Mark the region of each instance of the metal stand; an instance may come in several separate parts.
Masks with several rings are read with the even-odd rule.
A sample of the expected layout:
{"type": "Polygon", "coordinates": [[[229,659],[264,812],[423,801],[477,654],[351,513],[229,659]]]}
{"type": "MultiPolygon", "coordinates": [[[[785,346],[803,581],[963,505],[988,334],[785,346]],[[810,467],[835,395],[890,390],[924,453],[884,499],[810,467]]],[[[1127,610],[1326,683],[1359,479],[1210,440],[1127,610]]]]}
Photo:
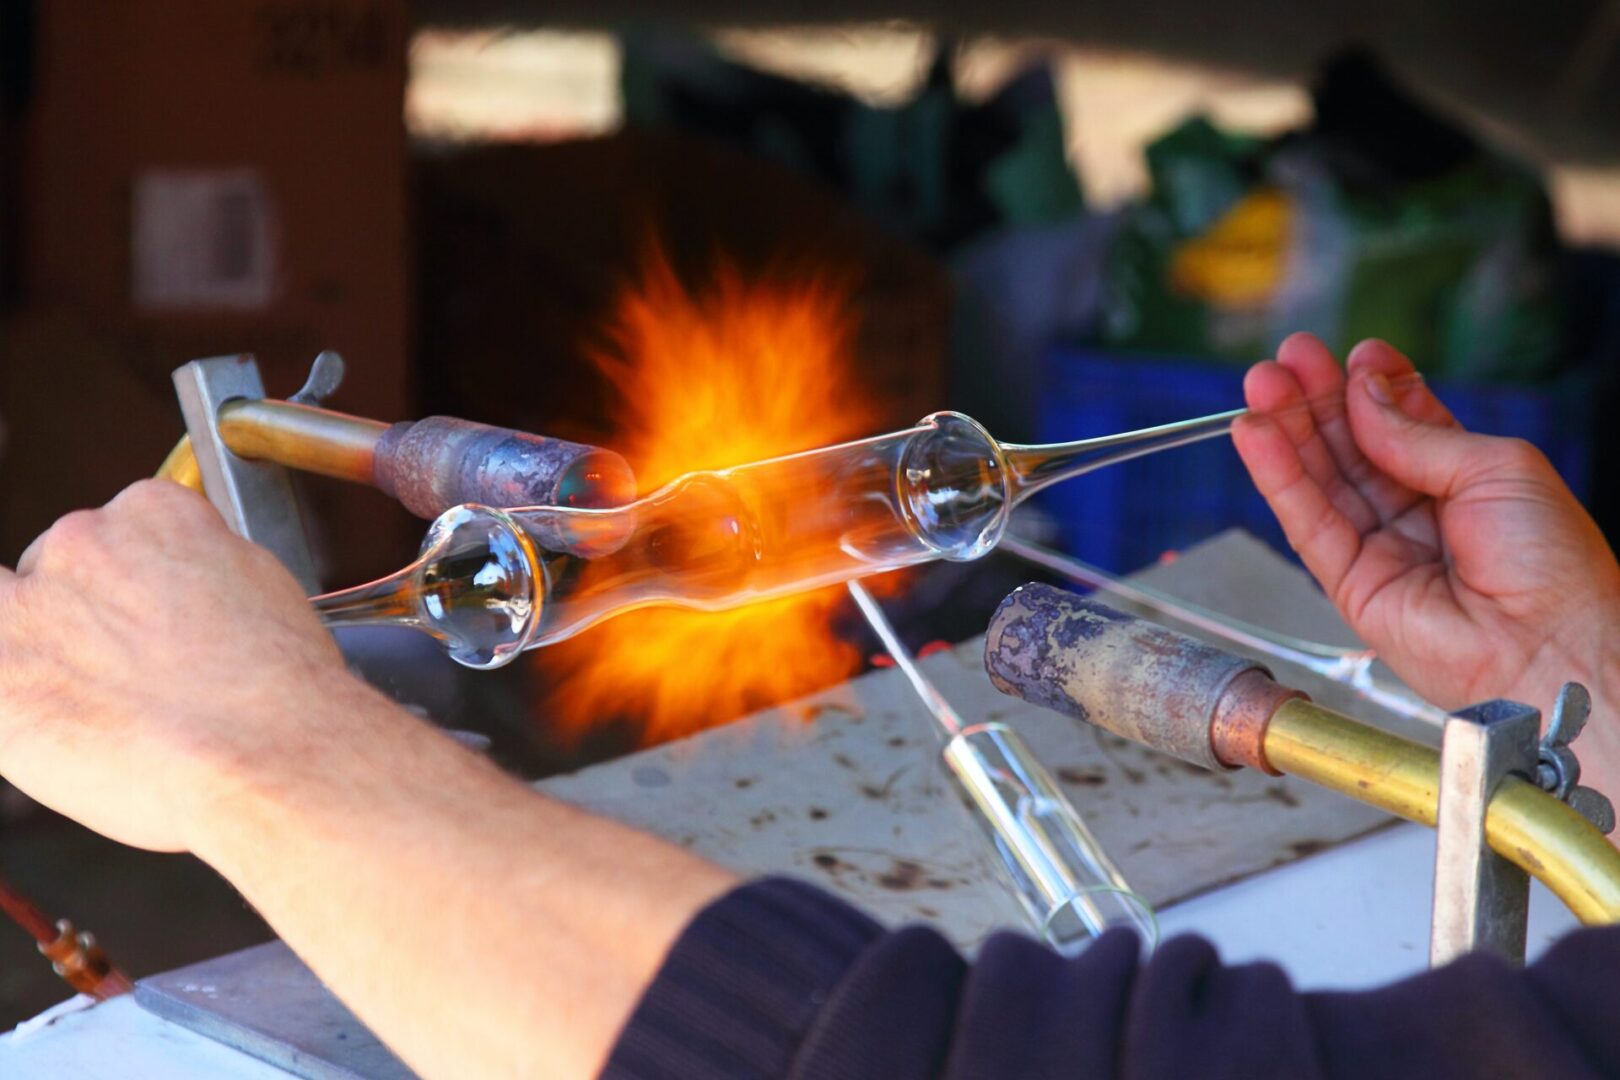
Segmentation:
{"type": "MultiPolygon", "coordinates": [[[[174,371],[173,380],[205,491],[232,531],[271,550],[311,595],[319,591],[319,583],[288,469],[279,465],[248,461],[232,453],[221,440],[217,424],[220,407],[232,400],[264,398],[265,394],[256,361],[248,354],[195,360],[174,371]]],[[[322,353],[303,392],[314,399],[331,390],[342,377],[341,362],[334,364],[335,354],[322,353]]]]}
{"type": "Polygon", "coordinates": [[[1564,684],[1545,737],[1538,741],[1541,713],[1529,705],[1497,699],[1448,715],[1442,736],[1430,957],[1431,966],[1440,966],[1470,951],[1487,950],[1520,965],[1525,959],[1529,875],[1488,848],[1486,818],[1490,801],[1504,778],[1514,774],[1561,798],[1607,834],[1616,826],[1613,806],[1603,794],[1579,785],[1580,766],[1571,745],[1584,726],[1590,710],[1590,696],[1579,683],[1564,684]]]}
{"type": "Polygon", "coordinates": [[[1522,964],[1525,952],[1529,883],[1528,874],[1490,850],[1486,843],[1485,819],[1489,801],[1503,778],[1513,772],[1528,779],[1534,776],[1540,723],[1539,709],[1500,699],[1450,714],[1443,729],[1430,955],[1431,966],[1440,966],[1467,952],[1485,949],[1522,964]]]}

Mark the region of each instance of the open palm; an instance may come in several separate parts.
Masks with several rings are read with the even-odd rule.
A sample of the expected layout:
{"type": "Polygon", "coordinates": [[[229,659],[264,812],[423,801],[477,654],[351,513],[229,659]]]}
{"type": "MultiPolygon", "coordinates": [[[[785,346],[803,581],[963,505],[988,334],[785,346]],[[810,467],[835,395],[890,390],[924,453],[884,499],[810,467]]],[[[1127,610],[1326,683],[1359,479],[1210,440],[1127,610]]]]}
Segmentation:
{"type": "Polygon", "coordinates": [[[1276,360],[1255,365],[1244,382],[1251,413],[1233,430],[1237,448],[1301,557],[1353,629],[1419,694],[1447,709],[1491,697],[1510,697],[1547,708],[1562,681],[1576,678],[1597,689],[1605,662],[1620,645],[1620,568],[1602,535],[1542,454],[1523,442],[1464,431],[1400,353],[1381,341],[1364,342],[1350,354],[1347,374],[1319,340],[1299,333],[1283,343],[1276,360]]]}

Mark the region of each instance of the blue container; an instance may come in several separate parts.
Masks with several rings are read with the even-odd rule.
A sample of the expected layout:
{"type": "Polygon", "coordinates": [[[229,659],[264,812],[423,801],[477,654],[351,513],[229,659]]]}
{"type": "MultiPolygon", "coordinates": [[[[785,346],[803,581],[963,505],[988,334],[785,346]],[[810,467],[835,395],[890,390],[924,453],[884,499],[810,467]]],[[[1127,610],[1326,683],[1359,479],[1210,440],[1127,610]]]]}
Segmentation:
{"type": "MultiPolygon", "coordinates": [[[[1221,438],[1123,463],[1056,486],[1037,497],[1058,524],[1062,545],[1078,557],[1117,572],[1128,572],[1234,526],[1243,527],[1281,552],[1289,552],[1287,541],[1228,439],[1221,438]]],[[[1061,346],[1048,351],[1038,425],[1040,441],[1062,441],[1121,432],[1241,407],[1242,368],[1061,346]]],[[[1594,408],[1587,380],[1577,375],[1547,386],[1530,387],[1435,383],[1434,390],[1468,429],[1526,439],[1544,451],[1579,498],[1590,491],[1594,408]]]]}

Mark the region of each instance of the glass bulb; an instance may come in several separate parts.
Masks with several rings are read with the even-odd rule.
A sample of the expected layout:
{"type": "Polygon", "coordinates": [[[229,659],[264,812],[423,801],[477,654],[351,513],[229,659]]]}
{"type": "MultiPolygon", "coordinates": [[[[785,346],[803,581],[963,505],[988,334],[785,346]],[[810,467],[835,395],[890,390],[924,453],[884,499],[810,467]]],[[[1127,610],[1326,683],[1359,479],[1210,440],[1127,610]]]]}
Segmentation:
{"type": "Polygon", "coordinates": [[[363,586],[314,598],[314,604],[328,626],[399,625],[420,629],[441,642],[454,660],[468,667],[486,669],[504,665],[531,643],[543,602],[543,565],[531,539],[506,513],[471,503],[447,510],[431,524],[416,561],[395,574],[363,586]]]}
{"type": "Polygon", "coordinates": [[[531,507],[499,511],[469,505],[453,509],[434,522],[417,563],[382,581],[317,598],[317,606],[332,624],[391,623],[416,626],[440,639],[459,662],[475,667],[498,667],[522,649],[561,641],[616,613],[656,604],[717,611],[930,561],[976,559],[997,546],[1013,508],[1036,489],[1108,464],[1223,433],[1239,413],[1228,413],[1131,433],[1050,446],[1002,445],[972,418],[942,411],[903,431],[721,470],[688,473],[638,501],[611,508],[531,507]]]}

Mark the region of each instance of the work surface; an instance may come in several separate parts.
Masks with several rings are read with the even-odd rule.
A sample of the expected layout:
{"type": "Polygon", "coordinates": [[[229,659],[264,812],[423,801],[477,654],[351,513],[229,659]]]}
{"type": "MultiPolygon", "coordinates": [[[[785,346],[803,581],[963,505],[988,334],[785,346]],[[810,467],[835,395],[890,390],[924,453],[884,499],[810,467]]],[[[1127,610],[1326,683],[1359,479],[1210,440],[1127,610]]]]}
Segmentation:
{"type": "MultiPolygon", "coordinates": [[[[1246,773],[1210,775],[1003,696],[988,686],[977,640],[925,660],[924,668],[967,720],[999,720],[1017,727],[1051,769],[1135,887],[1160,907],[1165,932],[1199,931],[1213,938],[1230,959],[1274,958],[1307,986],[1364,986],[1421,969],[1426,951],[1432,834],[1414,827],[1381,828],[1387,817],[1299,782],[1246,773]]],[[[1023,928],[1023,919],[977,826],[948,790],[926,716],[897,672],[882,672],[702,735],[543,783],[542,790],[667,837],[743,873],[794,873],[845,896],[889,923],[929,920],[969,950],[997,927],[1023,928]]],[[[128,999],[65,1016],[0,1044],[0,1076],[67,1076],[116,1046],[121,1076],[281,1076],[285,1074],[144,1012],[128,999]]],[[[1319,640],[1349,643],[1348,633],[1305,575],[1244,535],[1233,532],[1138,576],[1160,588],[1238,618],[1319,640]]],[[[1574,923],[1538,886],[1532,909],[1532,943],[1536,950],[1574,923]]],[[[1279,665],[1275,672],[1331,704],[1348,702],[1342,693],[1279,665]]],[[[179,989],[206,999],[231,989],[182,981],[179,989]]]]}
{"type": "MultiPolygon", "coordinates": [[[[791,873],[835,891],[890,924],[930,921],[968,951],[995,929],[1025,926],[1021,909],[1004,884],[999,862],[940,766],[931,718],[898,672],[879,672],[700,736],[548,781],[541,787],[567,801],[661,835],[744,874],[791,873]]],[[[1342,842],[1389,820],[1382,813],[1296,780],[1249,771],[1214,774],[996,691],[984,673],[982,637],[925,659],[921,666],[968,723],[999,721],[1017,728],[1047,766],[1137,891],[1158,907],[1342,842]]],[[[1344,625],[1305,575],[1247,536],[1233,532],[1137,577],[1161,589],[1267,625],[1286,618],[1290,630],[1345,641],[1344,625]]],[[[1301,676],[1298,686],[1319,692],[1319,681],[1301,676]]]]}

